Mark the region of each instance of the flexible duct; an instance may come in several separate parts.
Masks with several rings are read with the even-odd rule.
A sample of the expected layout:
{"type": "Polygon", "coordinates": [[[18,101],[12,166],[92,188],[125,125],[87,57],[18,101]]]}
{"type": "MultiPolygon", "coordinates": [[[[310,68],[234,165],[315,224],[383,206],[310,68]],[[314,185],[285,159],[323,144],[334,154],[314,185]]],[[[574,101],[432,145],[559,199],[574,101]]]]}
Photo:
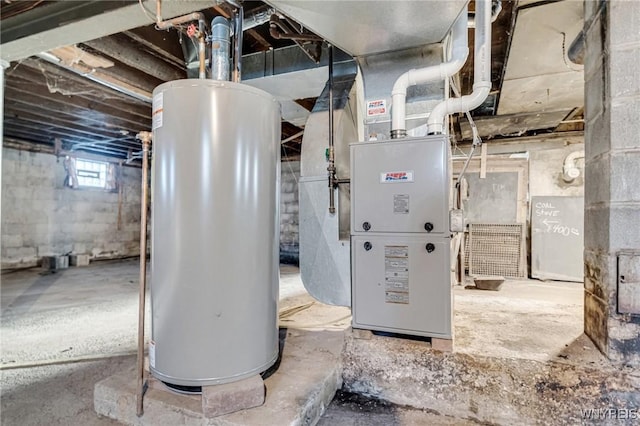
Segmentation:
{"type": "Polygon", "coordinates": [[[471,94],[457,98],[450,98],[442,102],[436,106],[429,116],[428,121],[428,134],[442,134],[444,130],[444,119],[449,114],[473,110],[482,104],[490,92],[491,86],[491,0],[476,0],[476,20],[474,54],[474,79],[473,90],[471,94]]]}
{"type": "Polygon", "coordinates": [[[406,96],[408,87],[419,84],[423,84],[439,80],[445,80],[459,71],[467,60],[469,51],[468,47],[467,24],[467,8],[465,7],[454,24],[452,31],[453,44],[451,60],[438,65],[419,69],[413,69],[402,74],[396,81],[393,87],[392,94],[392,123],[391,138],[397,138],[406,136],[406,96]]]}
{"type": "Polygon", "coordinates": [[[215,80],[226,81],[230,80],[230,24],[228,20],[221,16],[216,16],[211,23],[212,34],[211,39],[211,78],[215,80]]]}

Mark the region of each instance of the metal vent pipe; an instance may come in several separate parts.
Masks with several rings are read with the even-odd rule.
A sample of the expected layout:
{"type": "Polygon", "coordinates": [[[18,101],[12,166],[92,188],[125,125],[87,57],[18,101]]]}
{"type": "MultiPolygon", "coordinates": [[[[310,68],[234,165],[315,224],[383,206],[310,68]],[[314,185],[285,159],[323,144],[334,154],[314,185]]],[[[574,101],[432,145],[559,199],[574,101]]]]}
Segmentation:
{"type": "Polygon", "coordinates": [[[466,6],[455,21],[452,31],[453,46],[451,60],[437,65],[418,69],[413,69],[402,74],[396,81],[393,87],[392,94],[392,123],[391,138],[398,138],[406,136],[406,98],[407,88],[414,85],[427,83],[440,80],[445,80],[459,71],[467,60],[469,51],[468,47],[467,10],[466,6]]]}
{"type": "Polygon", "coordinates": [[[220,81],[226,81],[230,80],[230,24],[228,20],[222,16],[218,16],[213,19],[211,26],[212,33],[211,42],[211,78],[220,81]]]}
{"type": "Polygon", "coordinates": [[[444,131],[444,120],[447,115],[453,113],[470,111],[476,108],[482,104],[488,95],[491,89],[491,0],[476,0],[476,21],[474,55],[474,79],[473,90],[471,94],[457,98],[450,98],[442,102],[436,106],[429,116],[427,125],[429,134],[442,134],[444,131]]]}

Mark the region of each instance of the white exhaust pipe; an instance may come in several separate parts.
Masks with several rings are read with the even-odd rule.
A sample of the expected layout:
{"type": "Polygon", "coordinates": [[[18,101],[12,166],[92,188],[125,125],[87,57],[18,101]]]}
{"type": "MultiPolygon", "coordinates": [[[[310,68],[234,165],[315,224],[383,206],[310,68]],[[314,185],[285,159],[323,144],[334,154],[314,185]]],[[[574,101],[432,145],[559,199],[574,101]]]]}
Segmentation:
{"type": "Polygon", "coordinates": [[[476,108],[482,104],[488,95],[491,89],[491,21],[492,17],[491,6],[491,0],[476,0],[476,12],[475,16],[476,20],[474,55],[474,79],[473,90],[471,94],[457,98],[450,98],[436,106],[428,118],[428,134],[440,134],[444,133],[444,120],[447,115],[453,113],[470,111],[476,108]]]}
{"type": "Polygon", "coordinates": [[[468,32],[467,28],[468,14],[466,5],[455,22],[452,31],[452,35],[453,43],[451,60],[438,65],[417,69],[413,69],[402,74],[396,81],[393,87],[392,94],[392,123],[391,138],[398,138],[406,136],[406,98],[407,88],[414,85],[428,83],[433,81],[444,80],[457,73],[462,67],[466,61],[469,53],[468,44],[468,32]]]}

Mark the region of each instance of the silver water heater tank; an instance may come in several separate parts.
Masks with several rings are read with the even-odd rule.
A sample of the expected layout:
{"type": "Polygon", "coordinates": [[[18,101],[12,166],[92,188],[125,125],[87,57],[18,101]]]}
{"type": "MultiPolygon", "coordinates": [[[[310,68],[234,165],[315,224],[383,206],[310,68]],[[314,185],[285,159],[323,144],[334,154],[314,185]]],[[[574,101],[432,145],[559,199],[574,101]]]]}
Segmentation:
{"type": "Polygon", "coordinates": [[[150,369],[154,376],[167,383],[182,386],[200,386],[233,382],[262,372],[275,363],[278,353],[279,216],[280,142],[280,105],[274,97],[265,92],[239,83],[198,79],[171,81],[159,86],[153,91],[153,132],[151,272],[152,338],[149,349],[150,369]]]}

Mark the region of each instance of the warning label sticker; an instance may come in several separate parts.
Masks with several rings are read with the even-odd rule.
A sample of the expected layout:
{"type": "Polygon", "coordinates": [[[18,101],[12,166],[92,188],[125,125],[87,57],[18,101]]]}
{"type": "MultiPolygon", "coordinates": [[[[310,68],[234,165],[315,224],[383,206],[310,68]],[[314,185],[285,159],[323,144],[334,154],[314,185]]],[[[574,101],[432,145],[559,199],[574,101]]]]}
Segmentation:
{"type": "Polygon", "coordinates": [[[367,101],[367,116],[370,117],[375,116],[386,115],[388,112],[386,99],[375,100],[367,101]]]}
{"type": "Polygon", "coordinates": [[[153,97],[152,108],[152,130],[162,127],[163,123],[163,92],[160,92],[153,97]]]}
{"type": "Polygon", "coordinates": [[[409,202],[410,198],[408,194],[394,194],[393,202],[394,206],[393,210],[395,214],[409,214],[409,202]]]}
{"type": "Polygon", "coordinates": [[[409,250],[408,246],[385,246],[385,303],[392,303],[409,304],[409,263],[408,254],[409,250]]]}

